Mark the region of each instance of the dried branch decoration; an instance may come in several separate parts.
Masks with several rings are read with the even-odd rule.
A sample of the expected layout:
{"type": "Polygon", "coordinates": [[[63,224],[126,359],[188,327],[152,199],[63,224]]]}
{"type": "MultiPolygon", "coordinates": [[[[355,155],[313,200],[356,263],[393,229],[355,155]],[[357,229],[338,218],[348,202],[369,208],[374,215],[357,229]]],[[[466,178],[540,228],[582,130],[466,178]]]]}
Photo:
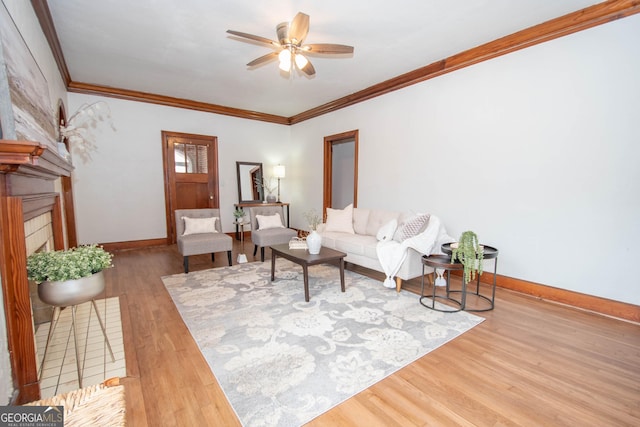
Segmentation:
{"type": "Polygon", "coordinates": [[[73,150],[76,151],[85,163],[91,159],[91,152],[98,151],[94,141],[95,139],[93,132],[101,121],[107,121],[114,132],[116,130],[111,119],[111,113],[109,107],[106,102],[100,101],[89,104],[84,104],[67,120],[66,125],[60,124],[60,133],[62,137],[67,138],[73,150]]]}

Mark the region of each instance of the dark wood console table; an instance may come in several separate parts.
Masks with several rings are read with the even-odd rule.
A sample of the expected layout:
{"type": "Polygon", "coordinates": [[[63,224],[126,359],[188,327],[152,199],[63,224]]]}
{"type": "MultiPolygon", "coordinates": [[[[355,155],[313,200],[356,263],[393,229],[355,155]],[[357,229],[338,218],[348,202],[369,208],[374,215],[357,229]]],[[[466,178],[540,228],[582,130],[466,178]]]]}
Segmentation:
{"type": "MultiPolygon", "coordinates": [[[[282,206],[286,208],[286,220],[287,228],[291,227],[290,226],[290,220],[289,203],[270,203],[254,202],[249,203],[240,203],[234,204],[234,207],[242,210],[246,207],[250,207],[273,206],[282,206]]],[[[240,240],[240,237],[238,224],[236,224],[236,240],[240,240]]]]}

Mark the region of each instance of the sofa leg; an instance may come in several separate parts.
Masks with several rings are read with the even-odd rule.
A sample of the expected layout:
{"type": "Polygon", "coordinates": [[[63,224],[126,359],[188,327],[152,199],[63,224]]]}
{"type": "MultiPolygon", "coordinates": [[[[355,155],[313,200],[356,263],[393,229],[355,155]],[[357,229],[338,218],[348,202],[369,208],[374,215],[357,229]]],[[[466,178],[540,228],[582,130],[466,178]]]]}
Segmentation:
{"type": "Polygon", "coordinates": [[[186,273],[190,272],[188,271],[189,267],[188,256],[184,256],[183,258],[184,272],[186,273]]]}
{"type": "Polygon", "coordinates": [[[230,250],[228,251],[227,252],[229,266],[232,266],[232,251],[230,250]]]}
{"type": "Polygon", "coordinates": [[[258,246],[256,245],[254,245],[254,249],[253,256],[255,257],[257,252],[258,246]]]}
{"type": "Polygon", "coordinates": [[[398,277],[395,278],[396,284],[396,291],[399,293],[401,290],[402,283],[402,279],[398,277]]]}
{"type": "Polygon", "coordinates": [[[261,252],[261,262],[264,262],[264,256],[265,248],[263,247],[260,248],[261,252]]]}

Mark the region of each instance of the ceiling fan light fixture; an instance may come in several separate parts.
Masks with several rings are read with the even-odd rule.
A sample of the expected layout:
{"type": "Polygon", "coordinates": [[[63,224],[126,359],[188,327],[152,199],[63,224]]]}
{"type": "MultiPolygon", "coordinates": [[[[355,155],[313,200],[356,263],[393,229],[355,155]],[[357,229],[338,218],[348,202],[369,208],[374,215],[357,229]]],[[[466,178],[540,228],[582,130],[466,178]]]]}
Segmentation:
{"type": "Polygon", "coordinates": [[[282,22],[276,26],[278,41],[255,35],[233,30],[226,30],[232,35],[268,45],[274,49],[272,52],[255,59],[246,65],[252,68],[272,60],[278,57],[279,61],[279,68],[286,73],[290,73],[292,68],[297,69],[309,77],[315,76],[316,70],[303,52],[309,52],[315,54],[327,54],[332,55],[352,54],[354,50],[352,46],[328,43],[310,44],[305,46],[304,42],[309,32],[309,16],[299,11],[290,23],[282,22]]]}
{"type": "Polygon", "coordinates": [[[308,60],[304,55],[297,53],[296,53],[294,57],[296,66],[300,69],[302,69],[307,65],[309,61],[308,60]]]}
{"type": "Polygon", "coordinates": [[[291,68],[291,52],[287,49],[283,49],[279,54],[278,56],[279,60],[279,68],[285,72],[289,72],[291,68]]]}

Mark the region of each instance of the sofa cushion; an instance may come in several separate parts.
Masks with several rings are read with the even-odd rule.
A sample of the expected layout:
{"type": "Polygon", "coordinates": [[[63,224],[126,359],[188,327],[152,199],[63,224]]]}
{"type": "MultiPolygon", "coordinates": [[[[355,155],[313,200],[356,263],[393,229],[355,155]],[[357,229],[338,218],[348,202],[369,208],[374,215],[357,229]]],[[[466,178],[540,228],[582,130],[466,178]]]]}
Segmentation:
{"type": "Polygon", "coordinates": [[[357,208],[353,208],[353,227],[356,234],[366,234],[366,230],[367,222],[370,211],[369,209],[357,208]]]}
{"type": "Polygon", "coordinates": [[[376,237],[378,241],[387,241],[392,239],[397,228],[397,221],[398,220],[394,219],[382,226],[377,232],[376,237]]]}
{"type": "Polygon", "coordinates": [[[394,234],[393,240],[398,241],[396,242],[401,242],[400,235],[400,234],[405,223],[409,220],[413,218],[416,214],[412,212],[403,212],[400,216],[398,220],[398,226],[394,234]]]}
{"type": "Polygon", "coordinates": [[[367,225],[365,234],[372,236],[376,236],[379,229],[384,225],[394,219],[398,220],[401,212],[393,212],[378,210],[371,210],[368,217],[367,225]]]}
{"type": "Polygon", "coordinates": [[[329,208],[326,209],[327,213],[327,217],[325,229],[327,231],[336,231],[354,234],[353,223],[353,205],[351,204],[341,210],[329,208]]]}
{"type": "Polygon", "coordinates": [[[357,234],[349,235],[343,234],[335,240],[335,249],[341,251],[348,253],[375,258],[377,258],[376,247],[377,241],[375,236],[359,235],[357,234]]]}
{"type": "Polygon", "coordinates": [[[403,223],[402,227],[398,227],[399,229],[394,236],[394,240],[401,242],[407,239],[415,236],[425,230],[428,225],[430,214],[417,214],[403,223]]]}

